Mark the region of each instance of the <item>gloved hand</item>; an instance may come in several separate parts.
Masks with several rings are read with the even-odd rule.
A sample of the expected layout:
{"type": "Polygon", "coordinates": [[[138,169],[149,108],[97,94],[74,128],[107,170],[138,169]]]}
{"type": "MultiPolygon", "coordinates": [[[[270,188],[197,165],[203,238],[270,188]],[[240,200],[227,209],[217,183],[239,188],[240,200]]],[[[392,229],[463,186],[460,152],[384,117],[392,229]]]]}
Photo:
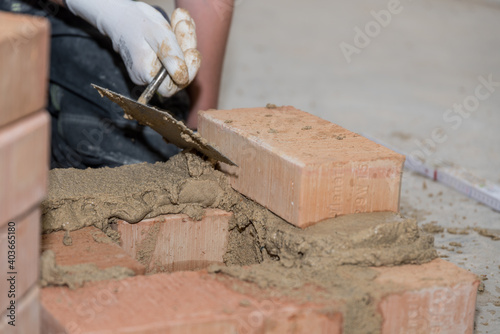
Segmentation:
{"type": "Polygon", "coordinates": [[[194,22],[187,11],[182,9],[176,9],[171,16],[172,28],[161,13],[146,3],[127,0],[66,0],[67,7],[74,14],[81,17],[97,28],[101,33],[110,37],[115,51],[119,52],[126,66],[130,77],[135,84],[142,85],[148,84],[161,68],[161,64],[166,67],[169,74],[157,91],[161,94],[168,97],[185,87],[193,80],[197,73],[201,62],[201,56],[196,47],[197,43],[194,22]]]}

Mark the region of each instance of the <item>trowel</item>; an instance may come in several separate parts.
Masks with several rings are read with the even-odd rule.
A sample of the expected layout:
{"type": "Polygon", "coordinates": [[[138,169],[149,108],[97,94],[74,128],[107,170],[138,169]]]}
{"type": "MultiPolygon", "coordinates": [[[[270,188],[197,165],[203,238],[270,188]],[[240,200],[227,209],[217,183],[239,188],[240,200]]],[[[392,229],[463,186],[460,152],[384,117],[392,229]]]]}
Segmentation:
{"type": "Polygon", "coordinates": [[[182,149],[193,149],[205,155],[210,158],[235,166],[237,165],[220,152],[197,133],[186,127],[184,123],[177,121],[171,114],[166,111],[146,105],[150,100],[162,82],[167,77],[168,73],[165,67],[162,68],[147,87],[136,102],[135,101],[122,95],[96,85],[92,84],[93,87],[98,90],[101,96],[105,96],[113,102],[119,105],[124,110],[126,118],[136,119],[140,124],[149,126],[163,137],[169,143],[171,143],[182,149]]]}

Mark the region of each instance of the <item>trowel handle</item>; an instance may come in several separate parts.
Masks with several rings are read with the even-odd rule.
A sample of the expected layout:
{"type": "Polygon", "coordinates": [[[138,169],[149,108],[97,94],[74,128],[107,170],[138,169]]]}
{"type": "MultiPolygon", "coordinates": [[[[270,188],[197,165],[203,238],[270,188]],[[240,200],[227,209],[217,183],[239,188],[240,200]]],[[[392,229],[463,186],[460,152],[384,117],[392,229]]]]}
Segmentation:
{"type": "Polygon", "coordinates": [[[161,84],[168,74],[166,68],[162,66],[161,70],[158,72],[154,78],[149,84],[141,95],[138,100],[138,102],[142,104],[147,105],[150,100],[161,84]]]}

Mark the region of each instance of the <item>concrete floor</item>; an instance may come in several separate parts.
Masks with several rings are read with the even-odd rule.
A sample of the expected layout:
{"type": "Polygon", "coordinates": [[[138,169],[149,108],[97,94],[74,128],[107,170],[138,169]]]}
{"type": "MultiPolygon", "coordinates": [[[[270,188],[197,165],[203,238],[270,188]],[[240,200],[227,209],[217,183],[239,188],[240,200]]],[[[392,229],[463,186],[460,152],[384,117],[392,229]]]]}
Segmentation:
{"type": "MultiPolygon", "coordinates": [[[[419,1],[403,0],[388,24],[370,38],[369,45],[360,49],[347,61],[340,48],[342,42],[354,45],[355,27],[363,28],[375,19],[370,12],[388,9],[389,0],[347,2],[272,0],[236,0],[236,7],[224,71],[220,108],[264,106],[268,103],[292,105],[343,126],[350,130],[380,139],[409,153],[419,149],[419,142],[431,139],[433,131],[438,128],[447,137],[425,158],[429,161],[449,161],[468,169],[478,176],[500,183],[500,29],[500,1],[423,0],[419,1]],[[499,82],[491,94],[471,110],[470,116],[446,121],[447,110],[470,99],[480,82],[479,75],[486,79],[491,75],[494,82],[499,82]]],[[[488,228],[500,233],[500,214],[451,189],[405,170],[401,198],[401,211],[407,215],[415,216],[421,224],[433,221],[444,227],[475,227],[488,228]]],[[[500,333],[500,307],[493,304],[500,303],[500,243],[471,231],[466,235],[444,233],[436,235],[436,245],[440,254],[450,261],[479,275],[485,275],[485,291],[477,296],[476,333],[500,333]],[[459,242],[464,247],[449,247],[450,242],[459,242]],[[441,245],[453,250],[440,249],[441,245]]]]}

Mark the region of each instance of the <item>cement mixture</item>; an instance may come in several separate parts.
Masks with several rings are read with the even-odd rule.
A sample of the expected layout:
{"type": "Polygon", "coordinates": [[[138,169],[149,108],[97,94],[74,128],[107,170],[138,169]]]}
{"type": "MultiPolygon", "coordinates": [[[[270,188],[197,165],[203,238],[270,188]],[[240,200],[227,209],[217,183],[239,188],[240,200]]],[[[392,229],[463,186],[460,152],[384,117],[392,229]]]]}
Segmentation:
{"type": "MultiPolygon", "coordinates": [[[[225,266],[214,266],[209,269],[214,273],[222,273],[255,283],[262,288],[277,288],[285,296],[295,295],[299,297],[307,295],[315,300],[334,298],[344,300],[346,316],[344,327],[348,332],[376,333],[381,320],[375,306],[374,296],[384,293],[387,288],[375,287],[376,272],[367,266],[387,266],[412,263],[418,264],[427,262],[437,257],[432,235],[422,234],[414,220],[405,218],[395,213],[374,213],[350,215],[327,220],[303,230],[291,225],[257,203],[248,199],[231,188],[227,176],[215,169],[211,163],[192,153],[180,153],[165,163],[141,164],[110,168],[80,170],[70,169],[57,169],[50,172],[49,195],[43,204],[43,232],[48,233],[63,229],[70,231],[93,225],[105,231],[111,232],[110,223],[119,218],[131,223],[165,214],[184,213],[195,219],[202,219],[205,208],[217,208],[234,212],[229,228],[228,250],[224,257],[225,266]],[[321,292],[304,293],[308,286],[321,287],[321,292]]],[[[68,284],[62,278],[55,279],[43,274],[42,280],[48,284],[68,284]]],[[[145,245],[139,255],[147,261],[150,253],[145,245]]]]}

